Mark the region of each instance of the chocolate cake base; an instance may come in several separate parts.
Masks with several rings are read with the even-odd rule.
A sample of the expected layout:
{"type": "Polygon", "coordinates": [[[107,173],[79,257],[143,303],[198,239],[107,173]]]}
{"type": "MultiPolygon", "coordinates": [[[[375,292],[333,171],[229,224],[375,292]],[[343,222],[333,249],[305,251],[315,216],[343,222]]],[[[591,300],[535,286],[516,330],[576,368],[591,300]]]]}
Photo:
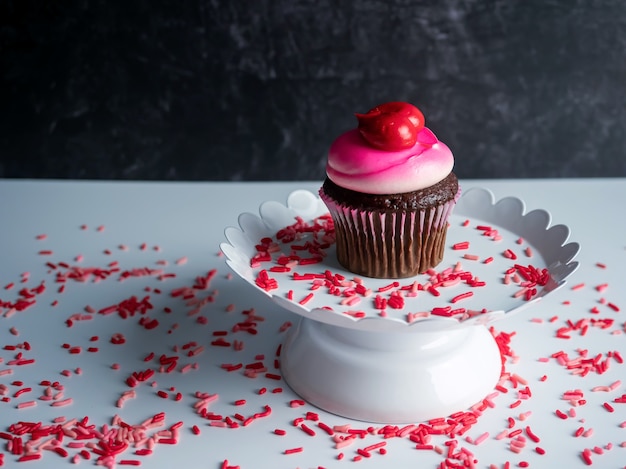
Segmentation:
{"type": "Polygon", "coordinates": [[[460,192],[456,176],[452,172],[448,177],[429,188],[409,193],[379,195],[362,193],[339,187],[327,178],[320,190],[320,196],[327,206],[335,224],[337,260],[344,268],[357,275],[378,278],[404,278],[414,276],[438,265],[443,259],[449,217],[460,192]]]}

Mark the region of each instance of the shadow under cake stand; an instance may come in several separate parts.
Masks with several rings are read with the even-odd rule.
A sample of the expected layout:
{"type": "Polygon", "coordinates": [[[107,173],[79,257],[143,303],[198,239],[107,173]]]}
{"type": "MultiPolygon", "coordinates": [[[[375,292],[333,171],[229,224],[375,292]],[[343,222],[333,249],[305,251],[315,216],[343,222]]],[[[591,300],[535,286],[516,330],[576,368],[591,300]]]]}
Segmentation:
{"type": "MultiPolygon", "coordinates": [[[[329,412],[356,420],[379,423],[409,423],[442,417],[470,408],[492,392],[500,379],[503,363],[499,347],[489,327],[495,321],[521,311],[562,286],[579,265],[574,260],[579,250],[578,243],[568,243],[569,229],[564,225],[551,225],[551,214],[541,209],[525,213],[524,203],[518,198],[508,197],[495,202],[492,192],[478,187],[465,192],[458,201],[450,221],[443,265],[450,264],[446,272],[471,263],[471,275],[485,284],[482,288],[467,288],[454,284],[437,296],[421,291],[413,297],[406,297],[402,308],[380,310],[369,296],[355,305],[342,302],[335,294],[312,293],[313,283],[301,279],[309,274],[336,273],[348,279],[355,277],[338,265],[332,245],[321,263],[300,265],[286,273],[273,273],[270,269],[277,257],[293,254],[289,243],[276,242],[276,233],[297,223],[312,223],[326,215],[327,209],[319,197],[303,189],[288,195],[286,206],[273,200],[260,204],[259,215],[244,213],[239,216],[239,226],[225,229],[227,241],[220,245],[232,270],[252,286],[270,297],[276,305],[299,315],[299,320],[287,332],[281,351],[281,372],[287,384],[307,402],[329,412]],[[519,293],[528,287],[503,281],[517,264],[548,273],[530,297],[519,293]],[[274,240],[275,253],[270,263],[253,267],[251,261],[258,252],[259,240],[274,240]],[[471,290],[471,297],[463,300],[465,313],[444,316],[430,313],[445,307],[450,312],[457,294],[471,290]],[[270,289],[260,286],[259,275],[261,271],[277,283],[270,289]],[[463,244],[468,247],[465,254],[450,247],[463,244]],[[297,271],[300,279],[294,279],[293,271],[297,271]]],[[[364,278],[363,282],[373,294],[416,282],[426,283],[426,275],[398,280],[364,278]]]]}

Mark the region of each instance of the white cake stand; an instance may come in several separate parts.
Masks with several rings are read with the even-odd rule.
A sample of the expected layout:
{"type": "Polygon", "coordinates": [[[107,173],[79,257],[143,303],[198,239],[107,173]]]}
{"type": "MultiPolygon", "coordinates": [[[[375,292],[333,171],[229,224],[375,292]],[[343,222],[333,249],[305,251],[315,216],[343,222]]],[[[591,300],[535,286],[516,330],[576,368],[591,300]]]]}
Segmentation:
{"type": "MultiPolygon", "coordinates": [[[[252,267],[251,260],[257,253],[256,246],[262,238],[272,238],[281,229],[293,224],[297,216],[306,222],[328,212],[320,198],[306,190],[290,193],[286,205],[273,201],[262,203],[258,215],[247,213],[239,215],[239,228],[229,227],[225,232],[228,242],[221,245],[229,267],[252,286],[270,297],[279,306],[300,315],[299,321],[288,331],[281,353],[281,370],[286,383],[307,402],[329,412],[353,419],[381,423],[406,423],[429,420],[465,410],[484,399],[496,386],[502,371],[502,355],[488,326],[496,320],[517,313],[562,286],[579,265],[573,261],[579,250],[578,243],[567,243],[569,229],[563,225],[550,226],[551,215],[543,209],[526,213],[522,200],[511,197],[495,202],[492,193],[485,189],[470,189],[459,200],[451,220],[442,268],[471,264],[472,276],[485,282],[484,288],[472,288],[472,297],[463,301],[465,313],[448,317],[432,314],[437,308],[449,307],[461,290],[457,284],[437,297],[422,290],[414,297],[407,297],[403,308],[376,308],[372,297],[379,292],[388,291],[391,279],[363,279],[373,296],[360,298],[358,305],[341,302],[338,296],[316,290],[313,298],[311,282],[293,279],[293,273],[270,274],[278,283],[269,291],[256,284],[259,273],[275,263],[252,267]],[[503,280],[512,267],[519,264],[549,271],[549,278],[530,299],[518,293],[521,286],[512,286],[503,280]],[[454,250],[452,245],[469,242],[468,250],[454,250]]],[[[353,275],[337,264],[332,246],[321,263],[294,268],[299,275],[333,272],[351,280],[353,275]]],[[[427,281],[423,276],[398,281],[397,287],[427,281]]],[[[288,244],[276,256],[292,252],[288,244]]]]}

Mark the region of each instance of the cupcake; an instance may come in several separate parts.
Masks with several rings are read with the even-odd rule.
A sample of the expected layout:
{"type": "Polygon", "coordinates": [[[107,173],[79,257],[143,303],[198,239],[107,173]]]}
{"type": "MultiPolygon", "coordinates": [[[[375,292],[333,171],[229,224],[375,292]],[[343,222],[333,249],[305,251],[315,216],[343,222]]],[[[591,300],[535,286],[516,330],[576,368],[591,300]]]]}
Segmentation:
{"type": "Polygon", "coordinates": [[[412,104],[401,102],[390,102],[378,106],[363,114],[356,114],[358,127],[339,136],[329,148],[325,179],[319,193],[333,219],[335,227],[337,261],[353,274],[375,278],[406,278],[422,273],[442,262],[449,217],[460,194],[457,177],[452,171],[454,163],[453,153],[424,124],[423,114],[412,104]]]}

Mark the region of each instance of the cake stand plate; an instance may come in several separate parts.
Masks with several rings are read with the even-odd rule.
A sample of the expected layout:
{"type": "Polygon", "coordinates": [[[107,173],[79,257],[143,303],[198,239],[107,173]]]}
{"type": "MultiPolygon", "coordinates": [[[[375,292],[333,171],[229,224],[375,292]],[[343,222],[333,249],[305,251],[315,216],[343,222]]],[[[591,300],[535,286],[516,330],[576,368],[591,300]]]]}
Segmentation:
{"type": "Polygon", "coordinates": [[[275,235],[296,221],[306,224],[326,215],[325,206],[318,197],[307,191],[297,191],[289,195],[286,206],[274,201],[262,203],[259,216],[247,213],[239,216],[239,228],[226,228],[228,242],[221,245],[229,266],[252,286],[267,295],[279,306],[300,315],[288,332],[281,351],[281,371],[287,384],[306,401],[326,411],[357,420],[381,423],[409,423],[442,417],[468,409],[491,393],[501,377],[502,359],[497,343],[487,326],[497,320],[521,311],[562,286],[579,265],[574,259],[580,249],[578,243],[566,243],[570,230],[564,225],[550,226],[551,216],[544,210],[525,211],[524,203],[517,198],[509,197],[496,202],[488,189],[471,189],[460,197],[450,222],[446,253],[440,271],[407,279],[356,279],[336,262],[333,245],[327,246],[326,257],[313,264],[303,263],[282,270],[284,259],[306,242],[306,235],[298,234],[288,243],[281,244],[275,235]],[[507,280],[520,275],[519,266],[543,273],[542,282],[528,286],[528,279],[507,280]],[[375,297],[389,299],[390,289],[403,296],[403,307],[381,308],[375,297]],[[452,280],[455,272],[468,273],[470,269],[459,267],[471,263],[471,276],[482,288],[471,287],[452,280]],[[260,264],[254,261],[259,252],[259,245],[271,241],[272,258],[260,264]],[[341,288],[326,289],[328,278],[346,280],[341,288]],[[451,280],[438,285],[439,290],[431,290],[435,278],[451,280]],[[348,290],[361,285],[362,298],[348,290]],[[452,249],[460,243],[468,245],[467,249],[452,249]],[[263,283],[262,279],[272,280],[271,287],[263,283]]]}

